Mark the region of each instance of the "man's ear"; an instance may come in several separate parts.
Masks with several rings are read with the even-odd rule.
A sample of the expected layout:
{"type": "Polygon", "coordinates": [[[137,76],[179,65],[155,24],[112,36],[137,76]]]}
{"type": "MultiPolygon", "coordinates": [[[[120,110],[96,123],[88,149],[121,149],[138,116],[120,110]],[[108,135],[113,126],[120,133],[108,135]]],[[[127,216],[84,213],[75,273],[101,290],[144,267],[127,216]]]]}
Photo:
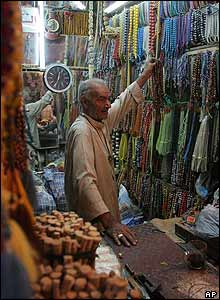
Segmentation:
{"type": "Polygon", "coordinates": [[[89,106],[89,101],[85,96],[81,96],[81,97],[80,101],[83,108],[83,109],[87,110],[89,106]]]}

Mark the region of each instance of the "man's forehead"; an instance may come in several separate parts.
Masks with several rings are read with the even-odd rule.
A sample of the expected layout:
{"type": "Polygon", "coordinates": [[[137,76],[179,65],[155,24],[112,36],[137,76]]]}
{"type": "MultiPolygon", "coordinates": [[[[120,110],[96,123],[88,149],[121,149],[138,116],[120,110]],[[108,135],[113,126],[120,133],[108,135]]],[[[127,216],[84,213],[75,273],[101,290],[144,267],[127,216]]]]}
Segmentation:
{"type": "Polygon", "coordinates": [[[92,94],[98,96],[105,96],[110,94],[110,90],[109,89],[106,85],[102,84],[97,84],[93,86],[92,90],[92,94]]]}

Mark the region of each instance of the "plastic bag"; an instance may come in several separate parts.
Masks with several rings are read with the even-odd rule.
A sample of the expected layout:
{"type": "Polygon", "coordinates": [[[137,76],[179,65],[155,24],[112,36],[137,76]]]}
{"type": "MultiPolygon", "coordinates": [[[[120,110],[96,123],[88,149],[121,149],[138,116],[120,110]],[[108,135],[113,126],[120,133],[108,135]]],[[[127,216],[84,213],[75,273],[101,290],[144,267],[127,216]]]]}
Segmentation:
{"type": "Polygon", "coordinates": [[[214,206],[210,204],[208,204],[200,213],[196,222],[194,231],[195,231],[196,234],[201,236],[202,237],[209,238],[218,237],[219,235],[219,209],[214,206]]]}
{"type": "Polygon", "coordinates": [[[215,191],[219,184],[219,179],[212,173],[215,172],[211,169],[207,172],[201,173],[198,177],[195,184],[195,188],[198,195],[203,198],[207,198],[208,196],[213,195],[214,191],[215,191]]]}
{"type": "Polygon", "coordinates": [[[139,224],[143,222],[143,216],[140,216],[140,214],[142,214],[141,210],[131,202],[131,200],[126,189],[123,185],[120,185],[119,198],[118,196],[120,215],[122,224],[129,225],[133,225],[138,223],[139,224]]]}
{"type": "Polygon", "coordinates": [[[123,185],[120,185],[119,197],[118,198],[119,203],[119,207],[121,219],[123,221],[125,219],[129,219],[133,217],[131,206],[131,199],[129,197],[128,193],[126,189],[123,185]]]}
{"type": "Polygon", "coordinates": [[[219,188],[215,191],[214,195],[214,199],[212,204],[214,205],[212,206],[219,207],[219,188]]]}

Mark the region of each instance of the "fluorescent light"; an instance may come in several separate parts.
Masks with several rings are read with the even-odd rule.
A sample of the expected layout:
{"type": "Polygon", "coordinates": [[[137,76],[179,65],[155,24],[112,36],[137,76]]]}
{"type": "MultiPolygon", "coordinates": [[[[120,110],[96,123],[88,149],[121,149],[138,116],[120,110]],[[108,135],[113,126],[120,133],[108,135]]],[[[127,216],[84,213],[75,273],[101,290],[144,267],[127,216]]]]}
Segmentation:
{"type": "Polygon", "coordinates": [[[107,7],[104,11],[104,12],[108,14],[109,13],[124,5],[124,4],[128,2],[129,1],[115,1],[114,3],[107,7]]]}
{"type": "Polygon", "coordinates": [[[40,68],[44,69],[45,67],[45,48],[44,31],[44,1],[38,1],[38,4],[40,12],[40,18],[39,23],[40,31],[39,36],[40,54],[40,68]]]}
{"type": "Polygon", "coordinates": [[[87,9],[86,8],[86,6],[79,1],[73,1],[75,6],[80,9],[83,10],[87,9]]]}

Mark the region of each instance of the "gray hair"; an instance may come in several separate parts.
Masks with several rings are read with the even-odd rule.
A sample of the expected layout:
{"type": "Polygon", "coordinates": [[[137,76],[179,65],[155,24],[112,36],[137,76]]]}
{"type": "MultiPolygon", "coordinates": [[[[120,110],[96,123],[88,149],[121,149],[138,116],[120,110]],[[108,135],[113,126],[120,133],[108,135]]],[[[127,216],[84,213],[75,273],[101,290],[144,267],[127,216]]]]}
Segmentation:
{"type": "Polygon", "coordinates": [[[97,78],[93,78],[80,82],[80,83],[78,91],[78,98],[80,103],[80,100],[83,95],[90,96],[91,91],[93,91],[96,86],[99,85],[105,85],[105,84],[104,80],[97,78]]]}

